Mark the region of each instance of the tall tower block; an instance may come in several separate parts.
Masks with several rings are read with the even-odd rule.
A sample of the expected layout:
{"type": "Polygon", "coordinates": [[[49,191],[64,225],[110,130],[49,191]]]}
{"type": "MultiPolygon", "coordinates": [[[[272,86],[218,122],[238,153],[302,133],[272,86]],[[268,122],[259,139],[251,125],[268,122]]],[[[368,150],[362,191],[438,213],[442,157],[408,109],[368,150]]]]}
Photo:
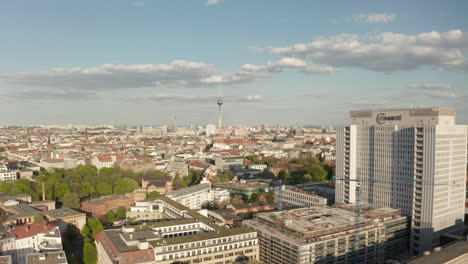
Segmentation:
{"type": "Polygon", "coordinates": [[[221,90],[220,90],[217,103],[218,105],[218,133],[220,137],[223,135],[222,124],[222,107],[223,101],[221,95],[221,90]]]}

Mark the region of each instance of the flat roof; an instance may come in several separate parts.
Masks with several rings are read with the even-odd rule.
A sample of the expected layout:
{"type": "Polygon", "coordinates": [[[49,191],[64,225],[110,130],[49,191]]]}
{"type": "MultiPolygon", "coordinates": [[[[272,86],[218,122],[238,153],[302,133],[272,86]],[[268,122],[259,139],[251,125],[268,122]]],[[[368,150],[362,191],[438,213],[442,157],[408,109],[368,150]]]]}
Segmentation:
{"type": "Polygon", "coordinates": [[[461,257],[460,261],[461,260],[465,260],[465,262],[456,262],[459,263],[467,263],[468,259],[468,241],[458,241],[443,247],[440,251],[435,252],[431,252],[429,255],[425,256],[418,257],[414,259],[407,262],[407,264],[438,264],[447,263],[447,262],[461,257]]]}
{"type": "Polygon", "coordinates": [[[108,201],[118,199],[132,199],[131,197],[127,197],[124,195],[109,195],[111,196],[106,196],[92,199],[84,201],[82,203],[95,205],[99,205],[103,204],[108,201]]]}
{"type": "Polygon", "coordinates": [[[68,263],[65,255],[64,251],[58,251],[56,252],[51,252],[37,253],[29,254],[27,257],[27,263],[30,264],[64,264],[68,263]]]}
{"type": "Polygon", "coordinates": [[[86,215],[86,214],[75,210],[70,208],[59,208],[59,209],[47,211],[43,211],[45,212],[42,214],[46,214],[50,215],[55,218],[61,218],[69,216],[86,215]]]}
{"type": "Polygon", "coordinates": [[[209,183],[202,183],[204,184],[200,184],[188,187],[170,192],[166,194],[166,196],[172,198],[176,198],[195,192],[202,191],[206,189],[207,190],[211,189],[211,187],[209,183]]]}
{"type": "Polygon", "coordinates": [[[456,112],[454,109],[450,108],[436,107],[431,108],[417,108],[395,109],[386,109],[366,110],[362,110],[350,111],[351,118],[368,118],[372,117],[372,113],[377,112],[387,112],[391,111],[398,112],[409,112],[410,116],[455,116],[456,112]]]}

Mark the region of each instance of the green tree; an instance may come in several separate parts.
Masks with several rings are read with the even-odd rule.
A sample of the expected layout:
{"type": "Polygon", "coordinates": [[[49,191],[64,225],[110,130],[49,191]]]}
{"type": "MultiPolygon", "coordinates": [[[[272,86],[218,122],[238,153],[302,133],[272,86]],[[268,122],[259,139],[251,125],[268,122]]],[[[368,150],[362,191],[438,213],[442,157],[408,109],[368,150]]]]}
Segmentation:
{"type": "Polygon", "coordinates": [[[5,152],[7,150],[3,147],[0,147],[0,152],[5,152]]]}
{"type": "Polygon", "coordinates": [[[121,219],[125,219],[126,217],[126,208],[122,206],[118,208],[116,214],[116,219],[120,220],[121,219]]]}
{"type": "Polygon", "coordinates": [[[304,182],[309,182],[313,181],[312,175],[308,174],[304,174],[303,179],[304,182]]]}
{"type": "Polygon", "coordinates": [[[233,196],[235,197],[231,197],[230,202],[230,204],[244,204],[244,202],[242,198],[242,196],[238,195],[233,196]]]}
{"type": "Polygon", "coordinates": [[[159,196],[160,198],[160,193],[156,191],[152,191],[154,192],[151,192],[147,195],[146,200],[153,200],[158,198],[159,196]]]}
{"type": "Polygon", "coordinates": [[[70,192],[69,192],[65,194],[61,199],[62,202],[64,207],[73,208],[80,208],[80,198],[78,194],[70,192]]]}
{"type": "Polygon", "coordinates": [[[138,187],[138,182],[132,179],[128,178],[122,178],[117,180],[114,186],[114,193],[119,194],[124,194],[130,192],[134,189],[138,187]]]}
{"type": "Polygon", "coordinates": [[[178,175],[180,174],[178,174],[174,177],[173,182],[173,186],[175,190],[184,188],[188,186],[186,182],[178,175]]]}
{"type": "Polygon", "coordinates": [[[35,215],[34,218],[34,223],[40,222],[45,220],[45,217],[43,215],[37,214],[39,215],[35,215]]]}
{"type": "Polygon", "coordinates": [[[91,196],[95,194],[96,193],[96,189],[94,185],[93,185],[89,182],[84,182],[81,184],[82,188],[82,196],[86,198],[91,196]]]}
{"type": "Polygon", "coordinates": [[[92,231],[89,226],[88,224],[85,224],[82,229],[81,232],[83,236],[89,236],[92,232],[92,231]]]}
{"type": "Polygon", "coordinates": [[[97,251],[95,246],[93,242],[87,241],[85,241],[83,249],[83,260],[84,264],[96,264],[97,262],[97,251]]]}
{"type": "Polygon", "coordinates": [[[105,182],[101,182],[96,185],[96,192],[100,195],[108,195],[112,194],[112,186],[109,184],[105,182]]]}
{"type": "Polygon", "coordinates": [[[32,196],[35,196],[35,193],[32,187],[32,185],[30,181],[26,179],[19,179],[15,181],[14,181],[11,189],[9,192],[10,195],[17,195],[26,193],[32,196]]]}
{"type": "Polygon", "coordinates": [[[70,193],[70,187],[69,185],[65,183],[61,183],[59,182],[54,185],[55,189],[54,187],[55,194],[55,198],[58,199],[62,198],[66,193],[70,193]]]}
{"type": "Polygon", "coordinates": [[[271,190],[265,193],[266,201],[269,203],[274,203],[275,201],[275,195],[273,190],[271,190]]]}
{"type": "Polygon", "coordinates": [[[113,223],[115,221],[116,217],[117,216],[113,213],[115,212],[110,211],[108,213],[107,211],[106,218],[106,222],[109,223],[113,223]]]}
{"type": "Polygon", "coordinates": [[[249,198],[249,202],[252,203],[257,202],[259,199],[259,194],[257,193],[253,193],[249,198]]]}
{"type": "Polygon", "coordinates": [[[290,173],[288,173],[290,172],[284,169],[282,169],[278,174],[278,178],[282,180],[290,180],[292,178],[290,173]]]}
{"type": "Polygon", "coordinates": [[[3,160],[7,160],[8,158],[4,156],[0,156],[0,161],[3,160]]]}
{"type": "Polygon", "coordinates": [[[93,238],[100,232],[104,230],[104,226],[102,224],[100,220],[98,220],[91,218],[87,218],[87,226],[89,227],[90,231],[90,232],[88,235],[88,237],[90,233],[92,238],[93,238]]]}

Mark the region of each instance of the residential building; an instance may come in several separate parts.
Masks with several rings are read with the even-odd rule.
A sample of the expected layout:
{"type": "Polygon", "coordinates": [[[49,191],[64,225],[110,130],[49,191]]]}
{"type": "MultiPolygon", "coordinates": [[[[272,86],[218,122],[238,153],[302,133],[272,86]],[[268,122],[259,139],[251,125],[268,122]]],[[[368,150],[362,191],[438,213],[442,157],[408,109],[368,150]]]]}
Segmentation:
{"type": "Polygon", "coordinates": [[[42,159],[39,165],[44,168],[44,169],[49,170],[56,168],[61,169],[65,168],[65,164],[64,160],[60,159],[42,159]]]}
{"type": "Polygon", "coordinates": [[[360,184],[361,202],[377,208],[384,207],[399,208],[403,214],[412,216],[411,227],[412,231],[410,244],[412,254],[421,254],[441,245],[441,235],[461,235],[463,227],[465,194],[466,188],[467,138],[467,126],[455,124],[455,111],[447,108],[421,108],[417,109],[406,109],[363,111],[350,111],[351,125],[337,127],[337,140],[336,175],[339,180],[336,184],[336,203],[356,203],[357,180],[362,180],[360,184]]]}
{"type": "Polygon", "coordinates": [[[156,167],[154,163],[150,161],[146,160],[123,160],[116,162],[116,166],[120,167],[121,169],[130,170],[136,173],[137,173],[150,170],[156,170],[156,167]]]}
{"type": "Polygon", "coordinates": [[[10,230],[15,235],[16,251],[16,260],[13,259],[13,262],[19,264],[26,263],[27,255],[33,253],[45,251],[54,251],[62,249],[62,242],[59,227],[54,224],[50,223],[46,221],[42,221],[36,223],[21,225],[15,227],[10,230]]]}
{"type": "Polygon", "coordinates": [[[304,208],[275,212],[258,213],[253,220],[245,220],[242,225],[257,230],[260,246],[260,260],[268,264],[301,263],[357,263],[381,263],[385,260],[394,258],[408,250],[408,218],[401,215],[397,209],[383,208],[368,211],[359,218],[359,228],[357,232],[354,211],[335,207],[323,206],[304,208]],[[354,259],[355,249],[356,230],[359,237],[358,259],[354,259]]]}
{"type": "Polygon", "coordinates": [[[0,170],[0,181],[15,181],[17,178],[17,172],[15,171],[4,170],[0,170]]]}
{"type": "MultiPolygon", "coordinates": [[[[2,255],[7,256],[5,255],[11,256],[11,258],[16,260],[16,247],[15,236],[11,231],[9,227],[0,226],[0,255],[2,255]]],[[[2,263],[1,261],[0,264],[2,263]]]]}
{"type": "Polygon", "coordinates": [[[182,160],[178,160],[170,162],[169,162],[166,167],[166,171],[173,177],[174,177],[177,175],[178,175],[183,178],[188,176],[188,169],[189,165],[187,164],[182,160]]]}

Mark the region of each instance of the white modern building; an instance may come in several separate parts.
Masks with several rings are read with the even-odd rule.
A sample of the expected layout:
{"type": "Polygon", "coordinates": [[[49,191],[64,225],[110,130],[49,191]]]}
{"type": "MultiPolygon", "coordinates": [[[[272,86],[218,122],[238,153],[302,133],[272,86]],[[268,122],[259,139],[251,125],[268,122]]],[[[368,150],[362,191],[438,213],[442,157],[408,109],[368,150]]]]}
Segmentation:
{"type": "MultiPolygon", "coordinates": [[[[337,138],[336,175],[338,179],[359,180],[361,191],[361,203],[370,205],[376,208],[388,207],[400,209],[403,214],[412,216],[411,248],[413,254],[420,254],[440,245],[440,237],[444,234],[462,235],[466,186],[467,138],[467,126],[455,124],[455,111],[447,108],[422,108],[418,109],[406,109],[363,111],[351,111],[351,125],[337,127],[337,138]]],[[[337,203],[356,203],[357,181],[337,180],[335,198],[337,203]]]]}
{"type": "Polygon", "coordinates": [[[13,170],[9,170],[5,168],[7,167],[0,167],[0,180],[1,182],[6,181],[15,181],[17,178],[17,172],[13,170]]]}
{"type": "Polygon", "coordinates": [[[230,196],[229,191],[224,189],[211,188],[211,183],[203,183],[196,185],[174,191],[170,192],[165,196],[191,209],[197,210],[201,209],[203,205],[211,204],[212,205],[219,204],[226,200],[229,200],[230,196]]]}
{"type": "Polygon", "coordinates": [[[264,171],[262,170],[267,169],[268,166],[265,164],[251,164],[247,167],[251,169],[259,170],[264,171]]]}
{"type": "Polygon", "coordinates": [[[282,202],[283,206],[304,207],[317,206],[323,206],[327,205],[327,198],[318,195],[312,192],[305,190],[292,186],[282,186],[282,191],[275,190],[275,201],[279,201],[279,197],[281,194],[282,202]]]}
{"type": "Polygon", "coordinates": [[[217,131],[217,129],[215,125],[209,124],[211,125],[207,125],[206,128],[206,136],[209,136],[216,135],[217,131]]]}

